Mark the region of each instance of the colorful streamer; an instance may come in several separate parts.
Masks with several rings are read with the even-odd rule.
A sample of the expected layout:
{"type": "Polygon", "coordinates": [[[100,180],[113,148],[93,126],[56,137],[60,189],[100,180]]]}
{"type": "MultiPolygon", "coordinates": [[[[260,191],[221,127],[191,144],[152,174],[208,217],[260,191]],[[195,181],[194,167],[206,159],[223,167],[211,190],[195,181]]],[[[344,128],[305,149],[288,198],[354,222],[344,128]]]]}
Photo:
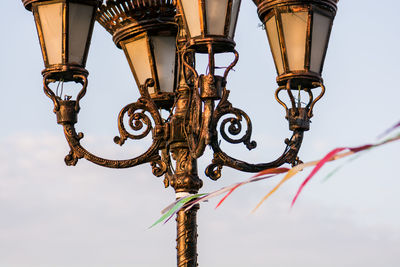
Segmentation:
{"type": "Polygon", "coordinates": [[[284,173],[289,171],[290,169],[282,167],[280,168],[276,168],[264,170],[260,172],[248,180],[237,184],[236,186],[232,187],[228,193],[221,199],[215,208],[218,208],[225,200],[231,193],[239,187],[245,184],[252,182],[258,181],[261,179],[256,179],[259,177],[268,174],[275,174],[265,177],[263,177],[263,179],[270,178],[278,174],[284,173]]]}
{"type": "Polygon", "coordinates": [[[337,167],[329,173],[323,178],[322,182],[325,182],[329,180],[327,179],[329,179],[335,174],[341,170],[344,166],[353,161],[357,159],[362,155],[360,154],[355,156],[354,156],[349,159],[345,162],[337,167]]]}
{"type": "Polygon", "coordinates": [[[337,154],[342,151],[346,149],[347,148],[336,148],[330,152],[323,158],[319,161],[307,178],[305,179],[301,185],[292,201],[291,206],[293,206],[297,199],[299,195],[305,186],[318,171],[320,169],[321,169],[324,164],[330,160],[337,154]]]}
{"type": "MultiPolygon", "coordinates": [[[[305,168],[314,167],[298,189],[291,203],[292,208],[300,194],[308,183],[327,162],[333,161],[350,156],[368,150],[381,146],[385,144],[400,140],[400,133],[398,133],[393,136],[389,137],[382,141],[374,144],[368,144],[356,147],[340,147],[332,150],[321,159],[314,161],[300,164],[290,169],[282,167],[269,169],[261,171],[252,177],[246,180],[220,189],[210,193],[207,193],[192,195],[178,199],[163,210],[161,218],[148,228],[151,228],[163,221],[165,223],[175,215],[180,209],[188,210],[197,204],[226,193],[218,203],[216,207],[217,208],[238,188],[246,184],[271,178],[281,174],[286,173],[280,182],[271,190],[261,200],[253,210],[252,213],[257,209],[288,180],[293,177],[305,168]]],[[[359,157],[359,155],[357,155],[336,168],[323,179],[326,180],[348,163],[359,157]]],[[[400,121],[378,137],[380,138],[387,136],[395,130],[400,128],[400,121]]]]}
{"type": "MultiPolygon", "coordinates": [[[[309,163],[300,164],[291,169],[288,173],[275,188],[274,188],[257,204],[256,208],[254,208],[252,212],[259,208],[264,201],[275,192],[278,190],[281,185],[303,169],[309,167],[316,165],[321,161],[319,159],[318,161],[308,162],[309,163]]],[[[390,138],[382,142],[375,145],[370,144],[352,148],[346,148],[350,150],[350,151],[332,156],[330,159],[325,161],[322,165],[329,161],[337,160],[354,154],[365,150],[385,144],[389,142],[395,141],[399,139],[397,135],[394,138],[390,138]]],[[[305,185],[316,173],[320,168],[318,168],[312,176],[305,179],[307,180],[304,185],[299,188],[298,193],[300,193],[305,185]]],[[[294,203],[292,200],[292,207],[298,196],[294,198],[294,203]]]]}
{"type": "Polygon", "coordinates": [[[155,226],[165,220],[164,224],[165,223],[173,216],[187,203],[193,199],[206,195],[204,192],[203,194],[189,195],[185,197],[181,198],[177,201],[175,202],[176,204],[164,214],[154,223],[149,227],[149,229],[155,226]]]}
{"type": "Polygon", "coordinates": [[[400,121],[394,125],[378,136],[378,138],[381,138],[388,135],[391,132],[400,127],[400,121]]]}
{"type": "Polygon", "coordinates": [[[245,184],[262,180],[270,178],[278,174],[274,174],[272,175],[261,177],[256,177],[254,176],[242,182],[234,184],[230,186],[222,188],[218,190],[208,194],[202,197],[197,199],[194,201],[189,205],[186,207],[185,205],[185,211],[189,210],[192,207],[196,204],[202,202],[204,202],[211,198],[218,196],[227,192],[228,192],[228,196],[229,195],[231,191],[245,184]]]}

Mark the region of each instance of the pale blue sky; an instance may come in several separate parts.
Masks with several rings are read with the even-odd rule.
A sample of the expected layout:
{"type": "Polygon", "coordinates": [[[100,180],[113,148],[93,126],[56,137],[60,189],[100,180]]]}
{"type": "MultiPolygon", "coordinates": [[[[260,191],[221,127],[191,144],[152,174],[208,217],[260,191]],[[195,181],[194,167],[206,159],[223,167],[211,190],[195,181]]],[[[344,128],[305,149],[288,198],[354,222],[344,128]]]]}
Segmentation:
{"type": "MultiPolygon", "coordinates": [[[[159,216],[162,209],[174,199],[173,189],[163,189],[162,179],[154,178],[148,165],[126,170],[105,169],[81,160],[76,167],[65,167],[63,159],[68,150],[61,127],[57,125],[51,102],[43,93],[41,72],[43,65],[32,14],[25,11],[20,1],[4,0],[0,3],[1,60],[0,75],[3,95],[0,107],[2,129],[0,136],[0,267],[74,267],[175,266],[175,221],[150,230],[146,230],[159,216]]],[[[305,174],[295,178],[279,191],[254,214],[248,214],[258,201],[278,180],[245,186],[230,197],[220,209],[214,211],[215,201],[203,205],[198,213],[199,235],[199,266],[237,267],[242,266],[304,267],[331,266],[351,267],[400,266],[400,217],[398,211],[400,185],[398,167],[400,145],[395,143],[371,152],[344,168],[326,183],[321,183],[322,177],[337,165],[327,166],[304,191],[293,210],[289,211],[290,201],[305,174]]],[[[300,156],[303,161],[315,160],[334,147],[346,145],[354,146],[374,141],[377,135],[400,119],[399,105],[400,89],[397,80],[400,71],[399,1],[340,0],[323,73],[328,92],[316,106],[310,132],[306,133],[300,156]]],[[[248,112],[253,121],[254,137],[260,147],[249,153],[242,146],[225,147],[236,156],[255,162],[272,160],[283,150],[283,141],[289,134],[282,107],[273,99],[276,75],[265,34],[259,25],[255,7],[251,1],[243,1],[236,35],[237,49],[240,54],[239,64],[228,80],[232,103],[248,112]]],[[[113,144],[112,139],[117,133],[116,117],[123,106],[138,99],[138,92],[122,51],[116,48],[107,32],[96,24],[87,66],[90,73],[88,93],[82,101],[77,128],[85,133],[84,145],[97,154],[118,158],[130,157],[146,147],[142,142],[130,142],[124,149],[113,144]]],[[[199,172],[204,180],[203,192],[207,192],[251,176],[225,168],[221,179],[215,183],[204,176],[203,171],[212,158],[208,150],[199,164],[199,172]]]]}

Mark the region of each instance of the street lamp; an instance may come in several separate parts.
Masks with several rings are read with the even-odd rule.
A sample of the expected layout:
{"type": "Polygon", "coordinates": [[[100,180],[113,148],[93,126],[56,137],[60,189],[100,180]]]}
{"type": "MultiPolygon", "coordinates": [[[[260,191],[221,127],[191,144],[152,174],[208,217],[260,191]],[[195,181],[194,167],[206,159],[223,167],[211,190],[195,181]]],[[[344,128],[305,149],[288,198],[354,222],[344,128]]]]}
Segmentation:
{"type": "MultiPolygon", "coordinates": [[[[62,125],[71,152],[64,158],[67,165],[75,165],[79,159],[84,158],[98,165],[111,168],[129,168],[145,163],[151,163],[153,174],[159,177],[164,175],[164,185],[173,187],[177,198],[197,193],[203,183],[197,172],[197,159],[202,156],[207,145],[213,149],[213,161],[205,168],[205,174],[213,180],[220,179],[223,165],[246,172],[257,172],[287,163],[295,165],[300,162],[298,154],[305,131],[309,130],[309,125],[315,103],[323,96],[325,89],[321,75],[333,21],[338,0],[253,0],[257,6],[259,17],[265,27],[278,75],[277,79],[278,87],[275,93],[276,99],[285,109],[292,136],[285,140],[286,147],[282,155],[272,162],[253,164],[233,158],[220,148],[219,137],[232,144],[243,143],[249,150],[256,147],[256,142],[251,140],[252,126],[249,116],[243,111],[233,106],[228,100],[229,92],[226,88],[228,74],[237,63],[239,54],[235,49],[234,37],[241,0],[181,0],[177,2],[170,0],[107,0],[105,4],[98,0],[22,0],[26,8],[33,12],[37,28],[44,61],[43,81],[45,94],[53,101],[58,124],[62,125]],[[118,116],[119,136],[114,138],[115,143],[122,145],[129,139],[141,139],[152,134],[152,145],[141,155],[125,160],[110,160],[99,157],[86,150],[80,143],[84,133],[77,133],[75,127],[80,109],[79,103],[87,89],[87,73],[85,64],[95,19],[112,35],[115,45],[124,51],[140,93],[138,100],[125,106],[118,116]],[[51,82],[73,82],[82,83],[82,88],[75,98],[60,95],[49,88],[51,82]],[[215,54],[232,53],[236,56],[221,76],[215,74],[215,54]],[[198,74],[195,61],[197,52],[208,54],[207,74],[198,74]],[[282,102],[280,92],[287,92],[289,103],[282,102]],[[304,105],[300,99],[301,92],[310,98],[304,105]],[[321,94],[314,98],[313,90],[321,86],[321,94]],[[168,110],[168,117],[162,117],[160,109],[168,110]],[[127,120],[130,129],[125,128],[127,120]]],[[[177,256],[178,266],[197,266],[197,234],[196,213],[200,206],[196,205],[188,211],[179,211],[177,217],[177,256]]]]}

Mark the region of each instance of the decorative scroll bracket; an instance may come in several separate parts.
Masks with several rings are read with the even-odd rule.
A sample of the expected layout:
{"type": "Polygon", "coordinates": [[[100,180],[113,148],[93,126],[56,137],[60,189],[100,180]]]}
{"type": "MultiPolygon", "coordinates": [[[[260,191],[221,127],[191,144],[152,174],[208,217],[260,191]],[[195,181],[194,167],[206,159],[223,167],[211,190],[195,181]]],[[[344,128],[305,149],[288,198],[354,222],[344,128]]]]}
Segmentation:
{"type": "MultiPolygon", "coordinates": [[[[122,145],[127,138],[136,139],[140,139],[145,137],[152,131],[153,140],[151,146],[140,156],[125,160],[110,160],[99,157],[89,152],[81,145],[80,140],[84,137],[83,133],[76,133],[75,126],[79,110],[79,101],[85,95],[87,86],[87,81],[86,77],[76,77],[81,79],[83,87],[77,97],[77,100],[61,100],[61,98],[55,95],[48,85],[51,82],[46,75],[44,78],[44,90],[47,96],[53,101],[54,107],[54,111],[57,117],[57,123],[63,126],[66,139],[70,147],[70,152],[65,158],[65,162],[68,166],[72,166],[76,165],[79,159],[84,158],[98,165],[111,168],[127,168],[149,162],[152,162],[153,172],[156,176],[162,176],[167,170],[166,164],[159,155],[159,151],[163,144],[162,140],[164,125],[157,108],[150,96],[144,95],[136,102],[128,105],[121,110],[119,117],[119,128],[121,137],[116,137],[114,141],[122,145]],[[143,133],[138,135],[131,134],[126,131],[123,122],[123,117],[128,114],[130,127],[135,131],[142,129],[145,124],[147,126],[143,133]],[[156,126],[153,128],[150,118],[145,113],[146,111],[150,113],[156,126]],[[142,112],[137,112],[138,109],[142,109],[142,112]]],[[[143,90],[151,84],[151,80],[143,86],[143,90]]]]}

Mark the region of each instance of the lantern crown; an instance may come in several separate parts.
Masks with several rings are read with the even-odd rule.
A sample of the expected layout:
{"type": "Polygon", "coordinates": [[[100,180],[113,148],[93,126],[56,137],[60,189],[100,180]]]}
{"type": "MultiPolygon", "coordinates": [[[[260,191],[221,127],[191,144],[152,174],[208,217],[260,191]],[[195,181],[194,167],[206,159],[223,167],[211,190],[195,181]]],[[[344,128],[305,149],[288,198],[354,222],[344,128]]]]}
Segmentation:
{"type": "Polygon", "coordinates": [[[272,8],[281,6],[292,5],[316,5],[318,6],[327,8],[331,10],[334,14],[335,16],[337,9],[337,4],[340,0],[253,0],[257,7],[258,13],[260,19],[263,20],[266,14],[272,8]]]}
{"type": "Polygon", "coordinates": [[[140,1],[128,0],[107,0],[106,5],[102,5],[99,9],[96,19],[109,33],[113,35],[113,39],[116,45],[120,47],[120,41],[145,32],[158,31],[172,31],[176,33],[176,24],[174,23],[174,19],[176,12],[175,3],[171,0],[161,0],[157,1],[147,0],[140,1]]]}
{"type": "MultiPolygon", "coordinates": [[[[44,2],[48,2],[52,0],[22,0],[23,3],[26,9],[30,11],[32,10],[32,5],[35,3],[44,2]]],[[[67,2],[74,2],[82,4],[89,3],[95,3],[99,6],[101,5],[102,1],[103,0],[67,0],[67,2]]]]}

